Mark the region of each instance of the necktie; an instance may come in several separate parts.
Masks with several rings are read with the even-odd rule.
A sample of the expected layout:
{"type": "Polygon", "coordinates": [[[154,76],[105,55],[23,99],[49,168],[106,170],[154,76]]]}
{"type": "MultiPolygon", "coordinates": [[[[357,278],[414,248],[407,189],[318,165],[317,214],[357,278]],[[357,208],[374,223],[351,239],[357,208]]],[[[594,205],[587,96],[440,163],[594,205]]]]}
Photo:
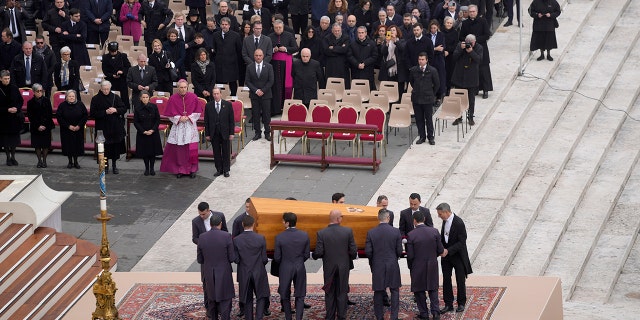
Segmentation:
{"type": "Polygon", "coordinates": [[[261,14],[260,10],[257,10],[256,14],[258,15],[262,15],[261,14]]]}
{"type": "Polygon", "coordinates": [[[25,70],[26,76],[26,80],[27,84],[30,84],[31,80],[30,67],[30,57],[26,57],[25,70]]]}
{"type": "Polygon", "coordinates": [[[220,113],[220,103],[218,102],[216,102],[216,109],[217,113],[220,113]]]}
{"type": "Polygon", "coordinates": [[[73,28],[75,24],[75,22],[71,22],[71,27],[73,28]]]}
{"type": "Polygon", "coordinates": [[[225,35],[225,33],[222,33],[222,38],[224,41],[225,35]]]}
{"type": "Polygon", "coordinates": [[[151,2],[149,3],[151,8],[152,10],[154,6],[154,2],[151,2]]]}
{"type": "Polygon", "coordinates": [[[257,64],[257,76],[260,77],[261,71],[261,64],[257,64]]]}
{"type": "Polygon", "coordinates": [[[179,30],[179,38],[183,40],[184,40],[183,32],[182,31],[183,27],[181,27],[177,30],[179,30]]]}
{"type": "Polygon", "coordinates": [[[141,80],[143,80],[145,71],[144,72],[144,68],[141,68],[140,71],[141,80]]]}
{"type": "Polygon", "coordinates": [[[67,86],[68,84],[68,75],[67,70],[68,66],[68,62],[64,62],[62,69],[62,86],[67,86]]]}
{"type": "Polygon", "coordinates": [[[425,68],[426,67],[421,67],[421,72],[423,72],[424,74],[425,68]]]}
{"type": "Polygon", "coordinates": [[[257,36],[255,39],[255,47],[258,48],[259,46],[259,39],[257,36]]]}
{"type": "Polygon", "coordinates": [[[11,9],[11,30],[14,36],[15,35],[17,34],[17,30],[15,14],[14,9],[11,9]]]}

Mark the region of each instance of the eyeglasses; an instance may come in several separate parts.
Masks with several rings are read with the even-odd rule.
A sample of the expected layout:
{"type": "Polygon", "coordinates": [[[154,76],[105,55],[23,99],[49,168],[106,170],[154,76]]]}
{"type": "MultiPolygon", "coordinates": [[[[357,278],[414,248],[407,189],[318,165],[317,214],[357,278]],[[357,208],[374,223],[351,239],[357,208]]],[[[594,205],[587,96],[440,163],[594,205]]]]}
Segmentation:
{"type": "Polygon", "coordinates": [[[44,44],[44,42],[36,42],[36,44],[44,44]]]}
{"type": "Polygon", "coordinates": [[[43,92],[43,90],[36,90],[33,92],[43,92]]]}

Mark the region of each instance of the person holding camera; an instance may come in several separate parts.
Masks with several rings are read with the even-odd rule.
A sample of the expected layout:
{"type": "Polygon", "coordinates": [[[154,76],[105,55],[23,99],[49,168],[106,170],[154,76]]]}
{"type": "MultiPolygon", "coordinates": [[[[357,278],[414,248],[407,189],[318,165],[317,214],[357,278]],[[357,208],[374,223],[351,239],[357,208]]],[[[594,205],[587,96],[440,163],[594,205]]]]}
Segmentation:
{"type": "Polygon", "coordinates": [[[488,22],[482,16],[479,12],[478,6],[474,5],[470,5],[468,11],[470,18],[462,22],[459,38],[460,41],[464,41],[465,37],[470,34],[474,35],[483,50],[483,58],[480,63],[478,75],[479,79],[478,89],[483,91],[482,99],[488,99],[488,91],[493,91],[493,87],[490,66],[490,60],[489,51],[487,43],[492,34],[491,33],[488,22]]]}
{"type": "MultiPolygon", "coordinates": [[[[475,106],[475,97],[478,91],[480,66],[483,60],[483,46],[476,42],[476,37],[472,34],[468,34],[465,38],[455,50],[453,54],[453,58],[455,66],[451,81],[453,86],[457,88],[468,89],[469,108],[468,113],[468,122],[470,126],[475,124],[473,119],[475,106]]],[[[456,125],[462,123],[462,118],[459,118],[451,124],[456,125]]]]}

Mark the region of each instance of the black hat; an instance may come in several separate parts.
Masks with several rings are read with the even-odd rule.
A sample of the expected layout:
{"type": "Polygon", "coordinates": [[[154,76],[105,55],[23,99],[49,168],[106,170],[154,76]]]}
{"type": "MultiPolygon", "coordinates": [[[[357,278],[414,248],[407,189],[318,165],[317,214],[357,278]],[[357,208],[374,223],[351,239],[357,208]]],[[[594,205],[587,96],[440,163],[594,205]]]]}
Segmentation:
{"type": "Polygon", "coordinates": [[[108,50],[108,51],[113,52],[118,51],[119,47],[119,46],[118,42],[114,41],[110,42],[109,42],[107,46],[108,50]]]}
{"type": "Polygon", "coordinates": [[[194,16],[199,16],[199,14],[198,10],[194,9],[190,9],[188,13],[188,15],[189,17],[194,16]]]}

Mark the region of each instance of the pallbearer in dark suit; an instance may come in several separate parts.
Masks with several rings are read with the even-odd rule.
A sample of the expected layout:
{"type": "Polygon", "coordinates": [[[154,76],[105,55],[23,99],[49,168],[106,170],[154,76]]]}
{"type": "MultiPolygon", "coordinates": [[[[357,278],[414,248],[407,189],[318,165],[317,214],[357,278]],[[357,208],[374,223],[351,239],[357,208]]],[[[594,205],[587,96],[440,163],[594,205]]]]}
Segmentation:
{"type": "Polygon", "coordinates": [[[366,241],[365,252],[369,260],[369,264],[372,272],[372,287],[374,291],[374,311],[376,319],[380,320],[384,319],[384,297],[386,294],[386,288],[389,288],[391,293],[391,319],[397,319],[399,307],[399,288],[401,284],[400,272],[398,260],[402,253],[402,247],[401,236],[399,230],[389,225],[390,214],[386,209],[381,209],[378,214],[378,219],[380,223],[377,227],[368,231],[366,241]]]}
{"type": "Polygon", "coordinates": [[[212,91],[214,99],[206,104],[204,117],[205,125],[205,136],[207,141],[211,141],[213,151],[216,170],[214,177],[224,174],[225,177],[229,177],[230,173],[231,139],[233,141],[235,128],[234,115],[234,111],[232,105],[229,101],[222,100],[220,89],[216,87],[212,91]]]}
{"type": "Polygon", "coordinates": [[[265,61],[263,61],[264,53],[261,49],[256,49],[254,53],[255,62],[248,65],[246,69],[245,84],[250,90],[250,97],[252,104],[252,116],[255,134],[253,141],[261,139],[261,129],[260,118],[264,126],[265,138],[269,141],[271,140],[270,131],[271,105],[272,93],[271,89],[274,83],[274,78],[273,67],[265,61]]]}
{"type": "Polygon", "coordinates": [[[147,65],[148,58],[145,54],[142,53],[137,56],[138,65],[130,67],[127,73],[126,80],[127,86],[132,89],[131,101],[134,108],[137,108],[140,104],[140,93],[144,90],[148,92],[151,97],[158,84],[158,81],[155,68],[147,65]]]}
{"type": "Polygon", "coordinates": [[[466,302],[466,277],[473,272],[470,261],[466,244],[467,235],[465,225],[462,219],[451,212],[449,204],[445,203],[441,203],[436,208],[438,215],[443,221],[441,231],[441,240],[445,249],[441,261],[443,277],[443,298],[445,306],[441,311],[441,313],[453,311],[453,292],[451,279],[452,273],[452,269],[455,269],[457,289],[457,305],[456,312],[460,312],[464,311],[466,302]]]}
{"type": "Polygon", "coordinates": [[[402,236],[406,236],[414,227],[413,222],[413,214],[418,211],[423,213],[425,217],[425,225],[433,227],[433,221],[431,217],[429,209],[424,207],[420,206],[421,202],[421,196],[417,193],[412,193],[409,198],[410,207],[401,211],[400,216],[399,228],[401,232],[402,236]]]}
{"type": "Polygon", "coordinates": [[[210,220],[211,230],[199,236],[203,240],[198,242],[197,253],[197,262],[202,265],[202,271],[204,282],[209,284],[206,288],[206,292],[208,303],[207,314],[212,316],[213,319],[218,319],[218,312],[223,320],[230,319],[231,307],[231,302],[235,295],[234,287],[233,283],[231,262],[235,261],[236,257],[231,236],[228,232],[220,230],[222,223],[220,216],[212,214],[210,220]]]}
{"type": "Polygon", "coordinates": [[[252,216],[248,215],[243,218],[244,232],[234,239],[234,244],[236,255],[237,271],[237,275],[239,283],[239,299],[244,305],[245,320],[253,320],[253,296],[255,292],[256,300],[256,319],[261,320],[263,317],[266,301],[270,296],[269,285],[265,266],[268,261],[266,253],[266,242],[265,237],[253,232],[253,228],[255,220],[252,216]]]}
{"type": "Polygon", "coordinates": [[[419,211],[413,214],[415,229],[409,232],[407,239],[407,263],[410,270],[411,282],[411,290],[414,294],[419,312],[418,319],[429,319],[429,309],[427,308],[425,291],[429,292],[430,305],[430,309],[434,319],[440,319],[438,294],[439,280],[439,276],[437,256],[443,254],[444,249],[439,235],[437,229],[424,225],[425,217],[423,213],[419,211]]]}
{"type": "Polygon", "coordinates": [[[335,319],[337,314],[337,319],[346,319],[347,303],[347,295],[349,288],[349,270],[351,261],[357,257],[357,248],[355,243],[352,229],[346,227],[340,226],[342,219],[342,214],[339,210],[335,209],[330,212],[330,222],[329,226],[317,232],[317,241],[313,257],[315,259],[323,258],[323,269],[326,311],[325,319],[335,319]]]}
{"type": "Polygon", "coordinates": [[[292,320],[291,303],[291,283],[294,283],[295,294],[296,320],[302,320],[304,309],[304,299],[306,295],[306,270],[304,262],[310,258],[310,241],[306,232],[296,229],[297,217],[295,213],[289,212],[283,213],[283,223],[287,229],[276,236],[275,243],[274,261],[279,264],[279,287],[278,291],[280,295],[285,314],[285,319],[292,320]]]}

